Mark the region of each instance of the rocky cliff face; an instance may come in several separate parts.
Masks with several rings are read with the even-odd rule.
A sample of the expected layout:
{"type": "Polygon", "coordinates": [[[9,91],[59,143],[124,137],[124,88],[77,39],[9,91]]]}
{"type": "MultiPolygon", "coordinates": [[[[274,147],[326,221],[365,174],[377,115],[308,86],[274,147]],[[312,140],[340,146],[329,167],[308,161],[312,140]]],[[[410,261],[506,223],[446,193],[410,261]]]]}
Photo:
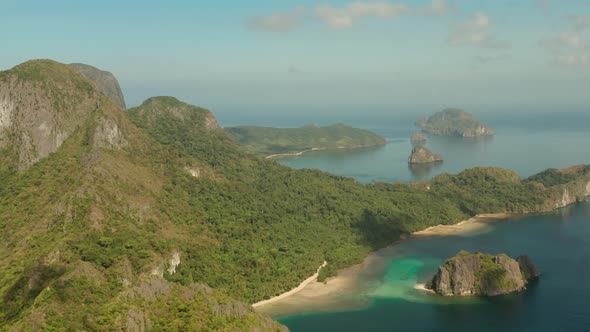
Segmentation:
{"type": "Polygon", "coordinates": [[[103,93],[117,105],[123,109],[126,109],[126,106],[124,96],[118,81],[114,75],[108,71],[104,71],[89,65],[78,63],[74,63],[69,65],[94,83],[99,91],[103,93]]]}
{"type": "Polygon", "coordinates": [[[73,70],[61,64],[47,60],[33,60],[17,66],[8,71],[0,72],[0,149],[9,148],[13,152],[17,169],[24,170],[57,150],[69,136],[89,118],[90,114],[99,108],[101,102],[99,93],[94,90],[91,83],[73,70]]]}
{"type": "MultiPolygon", "coordinates": [[[[255,312],[250,306],[191,280],[186,283],[175,282],[187,254],[181,248],[193,247],[202,240],[208,243],[213,239],[198,232],[197,240],[187,236],[188,230],[158,211],[156,200],[163,198],[163,182],[171,179],[163,169],[173,169],[183,178],[181,166],[188,165],[193,176],[203,178],[212,173],[198,159],[187,157],[181,159],[166,152],[130,121],[127,113],[101,92],[94,83],[70,66],[47,60],[35,60],[0,73],[0,207],[0,221],[0,331],[88,330],[97,331],[153,331],[170,330],[205,331],[214,330],[237,331],[281,331],[287,328],[255,312]],[[158,248],[151,247],[151,239],[158,242],[158,248]]],[[[178,102],[180,113],[196,120],[186,124],[187,130],[198,128],[198,133],[213,134],[220,132],[214,117],[207,111],[182,111],[190,106],[178,102]]],[[[208,141],[216,142],[216,136],[208,141]]]]}
{"type": "Polygon", "coordinates": [[[540,210],[544,211],[548,211],[560,208],[579,202],[586,200],[589,195],[590,197],[590,165],[580,165],[554,171],[561,176],[572,180],[562,183],[550,187],[548,197],[540,210]]]}
{"type": "Polygon", "coordinates": [[[445,296],[495,296],[519,291],[524,289],[529,280],[540,276],[540,272],[528,256],[522,256],[515,260],[504,254],[494,256],[480,253],[472,254],[465,252],[460,252],[457,256],[450,258],[438,269],[429,286],[438,294],[445,296]]]}
{"type": "Polygon", "coordinates": [[[422,146],[418,145],[413,148],[408,160],[409,164],[423,164],[434,163],[444,161],[441,155],[432,152],[426,148],[422,146]]]}

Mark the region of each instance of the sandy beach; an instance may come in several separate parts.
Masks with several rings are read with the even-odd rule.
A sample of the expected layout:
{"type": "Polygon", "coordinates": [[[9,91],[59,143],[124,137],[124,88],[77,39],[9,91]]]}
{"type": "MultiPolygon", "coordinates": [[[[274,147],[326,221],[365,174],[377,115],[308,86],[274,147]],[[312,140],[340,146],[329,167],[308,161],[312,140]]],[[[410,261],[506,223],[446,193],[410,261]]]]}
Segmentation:
{"type": "Polygon", "coordinates": [[[325,150],[325,148],[311,148],[313,149],[309,149],[298,152],[289,153],[275,154],[269,155],[264,158],[268,159],[277,157],[292,156],[298,156],[302,155],[307,152],[321,150],[325,150]]]}
{"type": "MultiPolygon", "coordinates": [[[[291,305],[299,306],[309,308],[316,305],[320,311],[322,306],[328,306],[332,308],[339,305],[338,296],[344,296],[354,290],[362,274],[367,272],[367,267],[372,266],[379,260],[379,253],[385,250],[390,250],[402,241],[406,241],[413,238],[420,238],[434,236],[443,236],[463,234],[474,232],[487,228],[490,220],[500,220],[515,216],[517,214],[503,213],[496,213],[494,214],[481,214],[453,225],[439,225],[430,227],[421,231],[416,232],[397,241],[388,247],[369,254],[361,263],[339,270],[337,276],[329,278],[324,282],[317,282],[317,273],[304,281],[296,288],[271,299],[256,303],[252,306],[269,313],[273,313],[291,305]]],[[[416,289],[432,292],[421,285],[416,285],[416,289]]]]}
{"type": "Polygon", "coordinates": [[[517,215],[519,214],[505,213],[495,213],[493,214],[480,214],[468,219],[452,225],[438,225],[426,228],[424,230],[412,233],[413,234],[409,237],[442,236],[465,233],[475,231],[479,228],[486,227],[486,221],[506,219],[517,215]]]}
{"type": "Polygon", "coordinates": [[[417,284],[414,286],[414,290],[415,289],[429,293],[435,294],[436,293],[432,290],[425,287],[427,286],[424,284],[417,284]]]}
{"type": "Polygon", "coordinates": [[[307,279],[302,282],[299,286],[289,291],[269,299],[265,300],[252,304],[252,307],[257,307],[272,303],[288,297],[300,291],[310,284],[316,281],[319,275],[320,270],[328,264],[325,260],[322,265],[318,268],[316,273],[307,279]]]}
{"type": "Polygon", "coordinates": [[[313,148],[305,150],[298,152],[289,153],[275,154],[269,155],[264,158],[268,159],[277,157],[294,156],[299,156],[311,151],[328,150],[349,149],[357,149],[373,147],[379,145],[358,145],[360,146],[356,146],[346,147],[342,146],[330,148],[313,148]]]}

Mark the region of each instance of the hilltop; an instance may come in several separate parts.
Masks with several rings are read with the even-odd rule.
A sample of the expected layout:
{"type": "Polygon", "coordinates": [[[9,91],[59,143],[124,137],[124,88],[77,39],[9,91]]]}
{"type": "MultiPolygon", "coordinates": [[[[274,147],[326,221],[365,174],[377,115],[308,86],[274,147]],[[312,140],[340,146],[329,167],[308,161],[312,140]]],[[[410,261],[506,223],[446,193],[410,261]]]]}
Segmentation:
{"type": "Polygon", "coordinates": [[[494,134],[493,129],[481,123],[476,117],[471,114],[459,109],[446,109],[416,122],[416,125],[426,132],[435,135],[470,137],[475,137],[490,136],[494,134]]]}
{"type": "Polygon", "coordinates": [[[309,125],[298,128],[279,128],[248,126],[229,127],[225,130],[241,145],[252,151],[265,155],[295,153],[313,149],[325,149],[369,147],[383,145],[387,143],[384,138],[368,130],[355,128],[340,124],[323,127],[309,125]]]}
{"type": "Polygon", "coordinates": [[[111,99],[112,102],[123,109],[126,109],[126,105],[124,96],[118,81],[114,75],[108,71],[104,71],[89,65],[80,63],[72,63],[71,66],[95,84],[98,90],[102,92],[106,96],[111,99]]]}
{"type": "Polygon", "coordinates": [[[253,311],[248,305],[291,289],[310,276],[325,260],[329,264],[319,272],[321,281],[341,268],[357,263],[369,252],[390,244],[406,234],[439,224],[453,224],[479,213],[539,211],[557,208],[578,201],[590,194],[590,166],[548,171],[524,180],[512,171],[495,168],[475,168],[455,175],[445,174],[426,182],[411,184],[363,183],[314,170],[293,170],[239,146],[217,123],[211,111],[168,97],[153,97],[126,112],[71,66],[47,60],[30,61],[0,74],[0,246],[0,330],[104,330],[119,329],[176,330],[277,331],[284,327],[253,311]]]}

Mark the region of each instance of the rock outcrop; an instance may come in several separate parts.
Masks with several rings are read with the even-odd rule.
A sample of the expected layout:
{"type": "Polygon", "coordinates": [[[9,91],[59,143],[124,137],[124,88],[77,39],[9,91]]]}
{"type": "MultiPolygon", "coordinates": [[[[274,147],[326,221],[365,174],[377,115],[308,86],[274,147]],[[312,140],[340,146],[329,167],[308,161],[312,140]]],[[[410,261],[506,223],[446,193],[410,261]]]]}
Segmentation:
{"type": "Polygon", "coordinates": [[[16,168],[20,170],[26,169],[57,150],[70,135],[88,119],[91,113],[99,108],[101,103],[100,94],[92,87],[91,82],[86,79],[69,67],[50,60],[32,60],[17,66],[7,71],[0,72],[0,149],[5,148],[11,149],[15,159],[16,168]]]}
{"type": "Polygon", "coordinates": [[[74,63],[69,65],[94,83],[99,91],[106,95],[112,101],[123,109],[126,109],[126,105],[123,93],[121,89],[118,81],[114,75],[110,72],[101,70],[92,66],[80,63],[74,63]]]}
{"type": "Polygon", "coordinates": [[[427,140],[427,138],[425,134],[419,131],[416,131],[412,133],[411,140],[411,144],[414,146],[422,146],[426,144],[427,140]]]}
{"type": "Polygon", "coordinates": [[[528,256],[522,256],[515,260],[504,254],[492,255],[481,253],[472,254],[462,251],[457,255],[447,260],[438,270],[428,287],[438,294],[445,296],[496,296],[520,291],[524,289],[529,281],[540,276],[540,272],[528,256]]]}
{"type": "Polygon", "coordinates": [[[444,161],[441,155],[432,152],[426,148],[422,146],[415,146],[412,150],[411,154],[408,160],[409,164],[427,164],[440,162],[444,161]]]}
{"type": "Polygon", "coordinates": [[[493,129],[481,123],[476,117],[471,114],[459,109],[446,109],[416,122],[416,125],[426,132],[434,135],[449,136],[459,136],[467,138],[490,136],[494,135],[493,129]]]}
{"type": "Polygon", "coordinates": [[[549,211],[565,207],[572,204],[586,200],[590,193],[590,165],[579,165],[561,169],[549,169],[531,177],[525,180],[540,186],[545,189],[549,189],[544,204],[538,209],[541,211],[549,211]]]}

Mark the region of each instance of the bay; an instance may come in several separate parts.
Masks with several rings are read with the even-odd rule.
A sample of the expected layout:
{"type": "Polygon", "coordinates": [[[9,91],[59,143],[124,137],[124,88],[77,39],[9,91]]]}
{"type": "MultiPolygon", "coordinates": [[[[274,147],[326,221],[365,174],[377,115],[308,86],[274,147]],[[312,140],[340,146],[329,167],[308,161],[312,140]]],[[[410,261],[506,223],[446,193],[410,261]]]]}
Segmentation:
{"type": "MultiPolygon", "coordinates": [[[[550,213],[492,222],[473,231],[458,235],[412,239],[382,250],[375,254],[370,264],[363,266],[352,286],[342,293],[330,293],[310,301],[291,300],[262,310],[286,325],[293,331],[584,331],[590,330],[590,229],[590,203],[581,203],[550,213]],[[414,286],[427,280],[444,260],[461,250],[508,254],[514,257],[523,254],[530,255],[542,271],[543,276],[521,293],[493,298],[443,298],[416,290],[414,286]]],[[[325,124],[340,122],[372,130],[387,138],[389,143],[382,147],[362,149],[315,151],[299,156],[276,159],[282,164],[296,168],[314,168],[339,175],[352,177],[364,183],[379,181],[404,182],[426,180],[445,172],[456,173],[468,168],[482,166],[497,166],[515,170],[523,178],[548,168],[558,168],[590,162],[590,113],[555,113],[539,114],[529,113],[516,116],[488,114],[484,120],[495,128],[497,134],[492,138],[477,140],[430,136],[427,145],[429,149],[443,155],[445,162],[435,167],[409,168],[407,162],[411,147],[409,136],[416,129],[408,117],[397,121],[395,116],[368,118],[362,120],[323,117],[314,122],[325,124]]],[[[308,123],[305,119],[296,116],[273,123],[273,119],[249,119],[253,124],[290,127],[308,123]]]]}

